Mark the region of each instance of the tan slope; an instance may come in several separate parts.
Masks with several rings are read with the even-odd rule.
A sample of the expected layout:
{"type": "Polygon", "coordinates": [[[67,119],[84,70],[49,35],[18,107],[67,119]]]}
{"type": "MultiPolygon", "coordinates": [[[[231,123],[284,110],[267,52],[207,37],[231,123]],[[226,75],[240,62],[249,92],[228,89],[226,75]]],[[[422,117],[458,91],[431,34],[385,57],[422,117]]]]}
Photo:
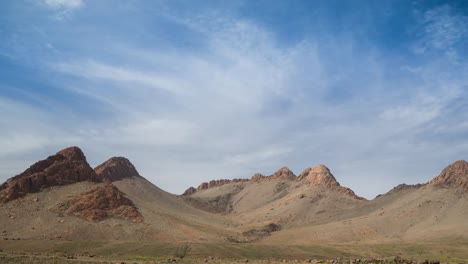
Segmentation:
{"type": "Polygon", "coordinates": [[[467,161],[459,161],[447,167],[442,173],[427,184],[412,186],[403,185],[363,205],[355,207],[349,218],[317,225],[311,224],[274,233],[271,237],[264,239],[263,243],[279,243],[286,241],[295,244],[301,244],[313,242],[325,242],[329,243],[342,242],[370,241],[379,242],[418,241],[438,241],[442,239],[468,239],[468,193],[464,187],[464,183],[468,176],[468,172],[464,169],[467,161]]]}
{"type": "Polygon", "coordinates": [[[78,177],[84,169],[90,168],[79,148],[69,148],[44,161],[38,162],[20,176],[9,180],[3,186],[16,190],[24,185],[21,179],[33,179],[25,182],[38,182],[34,179],[46,179],[43,183],[50,183],[49,186],[42,184],[30,192],[24,192],[19,196],[0,204],[0,223],[3,238],[38,239],[108,240],[153,240],[176,241],[182,240],[197,241],[220,241],[234,232],[224,227],[226,220],[222,217],[198,210],[190,206],[181,198],[163,191],[140,176],[131,163],[126,158],[112,158],[96,168],[97,175],[91,168],[91,177],[78,177]],[[61,155],[70,152],[78,155],[61,155]]]}
{"type": "Polygon", "coordinates": [[[134,203],[143,216],[147,225],[154,229],[167,234],[168,239],[173,240],[208,241],[222,241],[228,236],[236,232],[235,230],[224,227],[231,221],[219,215],[214,215],[204,211],[195,208],[187,204],[182,198],[166,192],[160,189],[142,177],[135,177],[113,182],[116,187],[127,195],[134,203]]]}
{"type": "Polygon", "coordinates": [[[356,196],[350,189],[340,186],[328,169],[322,164],[305,171],[297,178],[286,166],[270,176],[265,176],[257,174],[247,181],[228,182],[221,185],[205,189],[197,188],[197,191],[184,198],[194,205],[211,212],[222,212],[238,222],[238,226],[243,229],[261,226],[270,223],[280,224],[284,227],[296,226],[306,224],[327,222],[333,219],[340,218],[342,213],[366,202],[361,198],[356,196]]]}

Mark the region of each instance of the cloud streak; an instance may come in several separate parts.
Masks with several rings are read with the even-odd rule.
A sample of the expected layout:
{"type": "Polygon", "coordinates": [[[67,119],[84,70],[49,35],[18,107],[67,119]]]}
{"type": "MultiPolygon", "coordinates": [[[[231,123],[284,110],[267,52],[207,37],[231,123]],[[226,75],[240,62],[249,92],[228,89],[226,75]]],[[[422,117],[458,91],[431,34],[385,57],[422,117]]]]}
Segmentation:
{"type": "MultiPolygon", "coordinates": [[[[21,153],[32,153],[29,162],[44,157],[40,155],[70,145],[80,145],[87,154],[91,164],[96,165],[113,155],[128,156],[143,175],[162,188],[178,193],[203,181],[219,178],[245,178],[257,172],[269,174],[286,164],[297,174],[307,167],[320,163],[326,164],[342,184],[369,198],[384,192],[401,182],[413,183],[426,181],[446,165],[467,155],[468,147],[465,143],[468,133],[468,126],[461,120],[468,120],[466,60],[438,56],[425,52],[415,56],[423,56],[424,63],[411,61],[373,44],[364,50],[358,37],[342,33],[327,35],[311,34],[296,42],[285,44],[275,30],[250,19],[209,10],[201,14],[187,14],[160,8],[161,12],[140,13],[142,22],[135,29],[143,36],[167,37],[164,32],[154,33],[159,23],[170,24],[175,45],[169,47],[156,41],[146,45],[125,40],[114,43],[120,30],[111,26],[105,27],[107,38],[102,38],[99,30],[77,39],[76,50],[54,44],[57,54],[30,59],[47,78],[49,89],[71,98],[69,103],[51,103],[48,109],[31,106],[18,100],[3,100],[4,115],[12,117],[3,121],[7,130],[0,132],[0,136],[9,142],[9,149],[2,152],[5,162],[18,165],[3,168],[5,178],[21,171],[27,163],[13,163],[21,153]],[[179,44],[180,39],[191,40],[190,44],[179,44]],[[82,50],[89,44],[97,50],[82,50]],[[154,28],[146,23],[155,20],[154,28]]],[[[425,49],[451,48],[456,54],[460,48],[456,44],[466,40],[464,33],[456,32],[461,22],[446,22],[454,17],[446,9],[423,12],[424,35],[408,44],[408,53],[422,41],[431,40],[425,49]],[[441,36],[444,26],[450,27],[449,36],[441,36]]],[[[77,26],[68,28],[75,34],[88,25],[76,21],[77,26]]],[[[100,15],[90,1],[86,8],[100,15]]],[[[31,91],[43,95],[41,91],[31,91]]]]}

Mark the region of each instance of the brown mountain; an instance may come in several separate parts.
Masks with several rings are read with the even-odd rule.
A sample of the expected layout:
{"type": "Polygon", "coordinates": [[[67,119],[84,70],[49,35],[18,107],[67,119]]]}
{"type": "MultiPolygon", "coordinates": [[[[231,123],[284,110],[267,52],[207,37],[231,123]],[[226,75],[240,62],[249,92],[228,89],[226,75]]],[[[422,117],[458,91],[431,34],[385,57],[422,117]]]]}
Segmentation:
{"type": "Polygon", "coordinates": [[[231,218],[240,219],[247,224],[245,228],[255,228],[270,223],[280,224],[285,227],[290,227],[326,221],[333,216],[342,215],[344,211],[349,211],[363,203],[363,199],[357,196],[350,189],[340,186],[327,167],[320,165],[307,169],[298,177],[285,166],[269,176],[264,176],[257,173],[248,180],[225,183],[219,186],[215,186],[190,193],[191,188],[185,192],[185,200],[195,207],[209,212],[229,214],[231,218]]]}
{"type": "Polygon", "coordinates": [[[364,198],[357,196],[351,189],[344,187],[343,188],[331,173],[330,170],[324,165],[320,164],[312,168],[308,168],[301,173],[298,180],[306,180],[309,184],[317,186],[324,186],[328,188],[337,192],[343,193],[357,199],[364,199],[364,198]]]}
{"type": "Polygon", "coordinates": [[[443,170],[438,176],[431,180],[428,184],[430,185],[446,187],[460,187],[467,191],[468,191],[468,162],[464,160],[459,160],[450,165],[443,170]]]}
{"type": "Polygon", "coordinates": [[[97,175],[87,162],[83,152],[77,147],[69,147],[49,157],[34,164],[22,173],[9,179],[0,186],[0,203],[4,203],[18,198],[23,197],[29,193],[39,192],[43,189],[55,186],[60,186],[85,181],[98,181],[97,175]]]}
{"type": "Polygon", "coordinates": [[[466,222],[468,215],[468,193],[466,187],[467,172],[466,161],[457,161],[447,167],[436,177],[427,183],[412,185],[401,184],[385,194],[381,195],[370,201],[365,201],[351,210],[342,210],[340,214],[320,223],[309,223],[276,233],[264,239],[264,243],[279,243],[286,240],[290,242],[299,244],[315,242],[325,243],[370,241],[377,242],[431,241],[449,241],[455,239],[468,239],[468,226],[466,222]]]}
{"type": "Polygon", "coordinates": [[[165,192],[142,177],[128,159],[121,157],[113,157],[92,170],[81,150],[72,146],[36,163],[19,175],[7,180],[0,188],[0,225],[4,230],[2,238],[89,240],[138,240],[224,242],[248,242],[276,244],[345,243],[359,241],[369,243],[392,243],[404,241],[434,241],[468,239],[468,227],[465,223],[468,216],[467,161],[457,161],[446,168],[429,183],[417,185],[399,185],[387,193],[370,200],[361,199],[349,188],[341,186],[330,170],[324,164],[309,168],[297,176],[285,166],[267,177],[257,173],[249,179],[221,179],[200,184],[197,188],[191,187],[183,195],[179,196],[165,192]]]}
{"type": "Polygon", "coordinates": [[[94,170],[98,176],[101,181],[109,180],[107,181],[114,181],[121,180],[125,178],[136,177],[141,177],[136,169],[132,163],[127,159],[123,157],[113,157],[97,166],[94,170]]]}
{"type": "Polygon", "coordinates": [[[226,235],[232,235],[233,231],[224,231],[224,223],[228,222],[220,216],[209,214],[191,207],[179,197],[168,193],[155,186],[140,175],[128,159],[121,157],[114,157],[96,167],[95,171],[89,166],[82,151],[76,147],[71,147],[34,164],[23,173],[8,180],[3,184],[0,192],[2,199],[0,206],[0,224],[4,229],[3,238],[41,239],[94,240],[162,240],[166,241],[191,240],[195,241],[200,240],[221,241],[226,235]]]}

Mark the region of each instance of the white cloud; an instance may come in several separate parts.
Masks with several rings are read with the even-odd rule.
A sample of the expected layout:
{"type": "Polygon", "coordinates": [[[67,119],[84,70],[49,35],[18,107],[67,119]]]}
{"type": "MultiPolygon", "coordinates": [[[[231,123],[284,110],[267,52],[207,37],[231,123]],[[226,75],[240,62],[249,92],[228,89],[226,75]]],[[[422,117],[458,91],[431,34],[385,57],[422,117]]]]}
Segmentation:
{"type": "Polygon", "coordinates": [[[405,130],[413,127],[417,127],[438,117],[442,114],[442,102],[433,98],[423,98],[425,99],[418,98],[412,104],[396,106],[386,110],[379,115],[385,122],[392,122],[395,126],[395,130],[398,131],[405,130]]]}
{"type": "Polygon", "coordinates": [[[144,71],[120,67],[97,62],[92,60],[83,62],[67,63],[60,63],[51,66],[61,72],[70,74],[90,79],[101,79],[114,82],[115,83],[126,83],[130,85],[136,85],[149,87],[175,93],[184,93],[183,89],[188,85],[179,80],[173,79],[169,79],[160,76],[160,74],[156,72],[146,72],[144,71]]]}
{"type": "MultiPolygon", "coordinates": [[[[79,109],[56,109],[40,114],[34,110],[5,113],[4,126],[16,128],[1,132],[2,138],[26,142],[37,138],[37,144],[27,143],[38,148],[56,150],[69,144],[81,146],[93,166],[114,155],[128,156],[142,174],[163,189],[179,193],[191,185],[217,178],[248,177],[256,172],[270,174],[282,166],[288,166],[298,174],[306,167],[321,163],[328,165],[342,184],[350,186],[359,194],[369,198],[390,189],[395,183],[423,181],[437,173],[437,169],[468,153],[467,145],[456,141],[451,142],[427,140],[422,136],[436,128],[439,133],[464,133],[466,126],[446,126],[443,120],[458,119],[447,115],[467,81],[460,67],[449,71],[450,62],[438,60],[434,67],[432,59],[427,64],[400,68],[410,69],[402,82],[387,63],[385,55],[375,51],[357,52],[351,40],[341,36],[332,36],[335,46],[310,38],[291,45],[281,45],[272,33],[252,22],[209,16],[187,19],[176,16],[168,16],[202,39],[204,48],[200,50],[156,46],[143,49],[123,40],[118,44],[98,43],[106,48],[104,56],[99,50],[64,59],[59,55],[49,64],[48,81],[80,98],[87,113],[80,116],[79,109]],[[13,136],[14,130],[31,131],[13,136]]],[[[75,39],[85,46],[103,38],[99,35],[75,39]]],[[[9,144],[10,148],[18,154],[38,151],[21,149],[21,144],[9,144]]],[[[37,154],[30,162],[46,156],[37,154]]],[[[15,104],[9,109],[25,109],[15,104]]]]}
{"type": "Polygon", "coordinates": [[[84,6],[84,2],[81,0],[41,0],[41,1],[47,8],[52,10],[53,14],[52,18],[59,21],[70,19],[73,13],[77,10],[78,10],[84,6]]]}
{"type": "Polygon", "coordinates": [[[43,0],[46,5],[51,8],[56,9],[64,9],[71,10],[80,8],[83,4],[83,1],[81,0],[43,0]]]}
{"type": "Polygon", "coordinates": [[[425,11],[420,18],[421,28],[423,32],[422,38],[418,43],[414,50],[418,53],[423,53],[429,49],[435,49],[443,52],[450,57],[456,57],[456,46],[461,41],[465,41],[468,36],[468,17],[460,14],[456,14],[455,10],[449,5],[444,5],[425,11]]]}
{"type": "MultiPolygon", "coordinates": [[[[270,146],[260,151],[252,151],[245,153],[241,153],[226,157],[225,162],[229,164],[235,164],[240,165],[251,164],[253,163],[258,164],[266,162],[270,163],[271,162],[278,159],[278,157],[284,156],[293,151],[293,149],[289,147],[270,146]]],[[[276,166],[281,166],[280,164],[276,166]]]]}

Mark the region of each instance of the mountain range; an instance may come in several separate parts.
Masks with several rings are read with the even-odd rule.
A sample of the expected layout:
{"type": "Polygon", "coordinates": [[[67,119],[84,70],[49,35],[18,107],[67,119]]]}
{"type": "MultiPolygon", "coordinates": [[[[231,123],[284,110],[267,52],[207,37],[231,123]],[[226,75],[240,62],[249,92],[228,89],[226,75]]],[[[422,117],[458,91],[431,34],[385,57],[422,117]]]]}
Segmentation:
{"type": "Polygon", "coordinates": [[[245,179],[221,179],[202,183],[197,187],[190,187],[181,195],[174,195],[159,188],[141,176],[129,160],[123,157],[113,157],[93,169],[89,165],[83,152],[77,147],[69,147],[32,165],[22,173],[9,179],[0,186],[0,225],[3,239],[104,240],[141,240],[284,244],[330,243],[362,241],[366,242],[437,241],[443,239],[468,239],[468,162],[464,160],[455,161],[427,183],[412,185],[401,184],[386,193],[369,200],[359,197],[350,189],[341,185],[325,165],[318,165],[306,169],[297,176],[285,166],[269,176],[257,174],[245,179]]]}

